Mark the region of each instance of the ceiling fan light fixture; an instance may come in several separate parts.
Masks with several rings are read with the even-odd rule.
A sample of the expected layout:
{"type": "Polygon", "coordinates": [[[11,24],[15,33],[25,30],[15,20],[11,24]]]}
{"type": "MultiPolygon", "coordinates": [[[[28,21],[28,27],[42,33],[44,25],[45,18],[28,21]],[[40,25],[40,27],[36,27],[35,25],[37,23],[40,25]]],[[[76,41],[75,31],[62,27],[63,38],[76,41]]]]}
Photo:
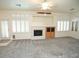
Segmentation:
{"type": "Polygon", "coordinates": [[[41,5],[41,9],[44,10],[50,10],[52,8],[53,4],[52,2],[45,0],[44,1],[41,5]]]}
{"type": "Polygon", "coordinates": [[[43,2],[45,3],[42,3],[42,9],[45,10],[49,9],[49,4],[47,2],[43,2]]]}

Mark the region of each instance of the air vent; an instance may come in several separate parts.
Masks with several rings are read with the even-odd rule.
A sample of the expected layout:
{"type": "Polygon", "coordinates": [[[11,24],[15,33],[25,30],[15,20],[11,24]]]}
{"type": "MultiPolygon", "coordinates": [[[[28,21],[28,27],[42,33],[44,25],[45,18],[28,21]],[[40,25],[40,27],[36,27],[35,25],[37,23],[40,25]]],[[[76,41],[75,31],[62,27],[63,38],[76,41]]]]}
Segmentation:
{"type": "Polygon", "coordinates": [[[17,7],[21,7],[21,4],[16,4],[17,7]]]}
{"type": "Polygon", "coordinates": [[[37,12],[37,14],[53,14],[50,12],[37,12]]]}

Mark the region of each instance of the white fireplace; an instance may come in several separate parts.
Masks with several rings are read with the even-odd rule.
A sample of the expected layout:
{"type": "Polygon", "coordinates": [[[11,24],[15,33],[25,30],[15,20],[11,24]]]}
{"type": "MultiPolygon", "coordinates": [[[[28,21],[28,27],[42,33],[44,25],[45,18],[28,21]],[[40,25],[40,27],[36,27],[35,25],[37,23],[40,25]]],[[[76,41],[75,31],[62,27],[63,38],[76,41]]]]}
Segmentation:
{"type": "Polygon", "coordinates": [[[44,26],[32,26],[32,39],[45,39],[45,31],[46,31],[44,26]]]}

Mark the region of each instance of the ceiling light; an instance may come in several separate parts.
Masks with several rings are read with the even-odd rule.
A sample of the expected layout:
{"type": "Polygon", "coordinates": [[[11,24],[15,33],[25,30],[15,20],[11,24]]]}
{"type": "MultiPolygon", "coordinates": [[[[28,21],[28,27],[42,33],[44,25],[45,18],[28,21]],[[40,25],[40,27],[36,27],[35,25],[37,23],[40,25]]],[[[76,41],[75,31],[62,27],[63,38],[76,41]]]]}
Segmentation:
{"type": "Polygon", "coordinates": [[[42,9],[44,10],[49,9],[49,6],[47,2],[43,2],[45,3],[42,3],[42,9]]]}
{"type": "Polygon", "coordinates": [[[51,9],[52,5],[53,6],[51,2],[47,2],[47,0],[43,0],[45,1],[43,2],[41,8],[42,10],[46,10],[51,9]]]}

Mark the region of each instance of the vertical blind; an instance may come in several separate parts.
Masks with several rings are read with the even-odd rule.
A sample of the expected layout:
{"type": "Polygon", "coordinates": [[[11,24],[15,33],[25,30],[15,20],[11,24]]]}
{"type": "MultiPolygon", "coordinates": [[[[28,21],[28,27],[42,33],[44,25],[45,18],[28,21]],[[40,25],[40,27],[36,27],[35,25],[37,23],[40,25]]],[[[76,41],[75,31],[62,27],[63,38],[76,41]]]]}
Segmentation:
{"type": "Polygon", "coordinates": [[[79,31],[79,21],[72,21],[72,31],[79,31]]]}
{"type": "Polygon", "coordinates": [[[57,31],[69,31],[69,21],[67,20],[58,20],[57,23],[57,31]]]}
{"type": "Polygon", "coordinates": [[[13,19],[12,23],[13,27],[11,28],[13,28],[13,32],[29,32],[29,21],[24,17],[22,16],[24,15],[20,15],[18,16],[14,16],[17,17],[13,19]]]}
{"type": "Polygon", "coordinates": [[[8,21],[6,20],[2,20],[1,23],[1,25],[2,37],[9,37],[8,25],[8,21]]]}

